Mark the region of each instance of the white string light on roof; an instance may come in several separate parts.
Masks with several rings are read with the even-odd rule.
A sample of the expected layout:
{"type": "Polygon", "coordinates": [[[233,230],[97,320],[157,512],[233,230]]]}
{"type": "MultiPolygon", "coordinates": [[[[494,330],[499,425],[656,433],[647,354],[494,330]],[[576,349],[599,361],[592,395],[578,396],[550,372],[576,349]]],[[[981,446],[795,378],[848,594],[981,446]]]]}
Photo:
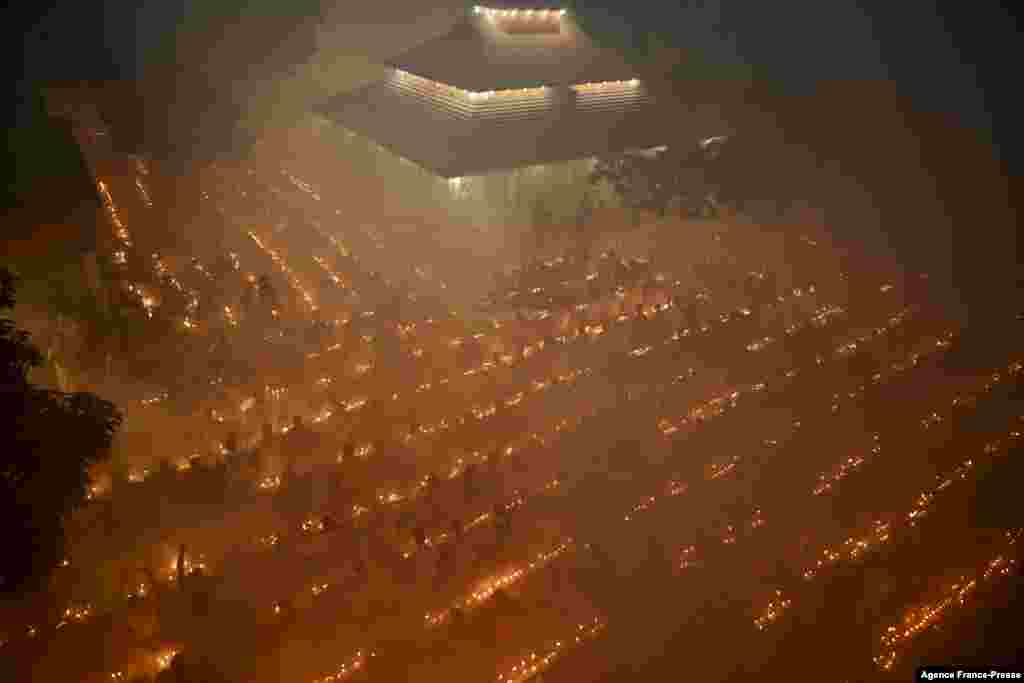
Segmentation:
{"type": "Polygon", "coordinates": [[[500,9],[487,8],[482,6],[473,6],[473,13],[477,15],[484,15],[488,17],[501,16],[501,17],[512,16],[514,17],[522,15],[544,19],[561,18],[565,16],[567,12],[565,9],[500,9]]]}
{"type": "MultiPolygon", "coordinates": [[[[436,81],[399,69],[395,69],[394,73],[398,81],[412,85],[419,84],[424,87],[441,90],[451,95],[459,97],[472,103],[494,97],[542,97],[551,93],[554,88],[549,85],[542,85],[524,88],[509,88],[496,90],[480,91],[467,90],[448,84],[436,81]]],[[[613,90],[634,89],[640,85],[640,80],[636,78],[623,80],[579,83],[568,86],[577,93],[602,92],[613,90]]]]}

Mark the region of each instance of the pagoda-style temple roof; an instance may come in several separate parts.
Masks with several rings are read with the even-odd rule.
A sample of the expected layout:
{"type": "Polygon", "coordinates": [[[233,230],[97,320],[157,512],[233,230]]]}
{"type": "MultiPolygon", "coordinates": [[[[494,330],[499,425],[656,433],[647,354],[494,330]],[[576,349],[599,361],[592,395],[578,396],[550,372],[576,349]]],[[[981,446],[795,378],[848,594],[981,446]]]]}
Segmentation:
{"type": "Polygon", "coordinates": [[[493,107],[473,110],[441,99],[409,92],[401,87],[398,76],[333,99],[323,111],[328,118],[443,177],[457,177],[554,161],[576,159],[632,147],[654,146],[665,141],[662,133],[648,118],[654,111],[647,95],[620,85],[621,92],[606,99],[593,95],[577,95],[575,103],[560,100],[557,95],[516,102],[498,103],[493,107]]]}
{"type": "Polygon", "coordinates": [[[487,10],[463,19],[447,34],[422,44],[389,60],[391,66],[429,79],[472,91],[487,91],[561,84],[627,80],[635,76],[635,70],[615,51],[599,48],[567,17],[560,15],[558,10],[487,10]]]}
{"type": "Polygon", "coordinates": [[[625,60],[616,52],[596,47],[558,8],[513,10],[490,7],[477,9],[458,22],[450,32],[389,60],[392,67],[386,79],[331,98],[319,111],[328,118],[443,177],[457,177],[550,162],[578,159],[631,148],[656,146],[666,141],[665,125],[686,125],[660,110],[625,60]]]}

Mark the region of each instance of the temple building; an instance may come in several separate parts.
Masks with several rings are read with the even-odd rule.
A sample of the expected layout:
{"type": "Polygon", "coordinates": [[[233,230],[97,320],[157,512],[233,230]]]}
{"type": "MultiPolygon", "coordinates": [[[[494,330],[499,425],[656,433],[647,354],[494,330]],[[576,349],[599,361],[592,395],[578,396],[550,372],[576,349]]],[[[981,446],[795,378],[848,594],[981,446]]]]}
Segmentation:
{"type": "MultiPolygon", "coordinates": [[[[545,198],[568,205],[548,207],[557,218],[580,199],[595,155],[660,146],[669,137],[667,127],[691,129],[693,138],[716,132],[693,110],[676,115],[672,106],[659,106],[621,54],[594,44],[565,9],[534,3],[526,7],[473,7],[444,35],[428,41],[389,60],[387,78],[332,98],[318,112],[323,118],[320,134],[348,147],[367,144],[385,167],[415,167],[433,187],[444,183],[450,199],[486,203],[505,219],[545,198]],[[327,120],[338,130],[325,131],[327,120]]],[[[391,176],[383,167],[377,172],[391,176]]]]}

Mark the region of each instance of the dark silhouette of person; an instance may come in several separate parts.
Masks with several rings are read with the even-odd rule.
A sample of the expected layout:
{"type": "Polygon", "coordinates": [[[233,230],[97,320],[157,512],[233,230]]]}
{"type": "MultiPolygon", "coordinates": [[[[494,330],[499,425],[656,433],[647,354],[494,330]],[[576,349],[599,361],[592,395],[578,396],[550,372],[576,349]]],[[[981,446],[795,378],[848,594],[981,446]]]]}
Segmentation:
{"type": "Polygon", "coordinates": [[[185,567],[186,545],[184,544],[180,544],[176,562],[176,579],[179,591],[183,593],[185,588],[185,575],[186,571],[185,567]]]}

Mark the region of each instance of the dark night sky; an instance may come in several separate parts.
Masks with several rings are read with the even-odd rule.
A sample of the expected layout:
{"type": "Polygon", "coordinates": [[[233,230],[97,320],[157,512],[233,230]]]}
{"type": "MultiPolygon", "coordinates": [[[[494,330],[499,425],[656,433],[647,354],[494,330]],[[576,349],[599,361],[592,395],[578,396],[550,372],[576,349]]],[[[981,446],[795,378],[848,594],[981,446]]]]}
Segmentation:
{"type": "Polygon", "coordinates": [[[883,2],[875,0],[775,0],[758,4],[739,0],[634,0],[626,4],[609,0],[579,0],[580,7],[612,31],[625,26],[635,41],[647,30],[662,31],[678,44],[696,48],[721,65],[744,64],[791,92],[808,92],[821,82],[852,80],[893,81],[923,109],[953,113],[973,128],[992,128],[991,111],[1000,92],[1010,93],[1000,66],[1012,63],[1010,56],[1017,34],[1012,17],[995,2],[883,2]]]}

